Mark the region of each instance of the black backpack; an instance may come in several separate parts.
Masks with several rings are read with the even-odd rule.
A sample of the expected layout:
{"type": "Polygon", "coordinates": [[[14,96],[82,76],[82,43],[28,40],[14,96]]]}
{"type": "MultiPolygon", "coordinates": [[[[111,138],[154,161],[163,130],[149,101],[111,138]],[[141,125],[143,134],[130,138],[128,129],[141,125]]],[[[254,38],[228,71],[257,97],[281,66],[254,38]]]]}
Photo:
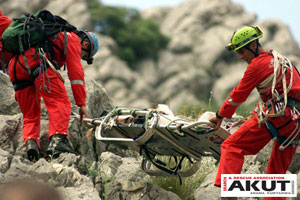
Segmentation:
{"type": "MultiPolygon", "coordinates": [[[[64,19],[58,16],[53,15],[50,11],[46,10],[41,10],[32,15],[30,14],[24,14],[19,18],[14,18],[12,22],[4,32],[2,36],[3,50],[11,52],[15,55],[18,54],[23,54],[24,62],[25,60],[26,69],[31,76],[31,72],[26,59],[24,52],[28,49],[32,47],[36,47],[36,53],[38,48],[43,48],[46,53],[50,56],[50,61],[53,62],[54,56],[53,44],[50,43],[49,37],[54,35],[60,32],[64,32],[64,36],[65,40],[64,45],[64,50],[59,50],[65,54],[67,46],[67,32],[73,32],[78,33],[77,28],[69,23],[64,19]]],[[[55,61],[53,64],[56,65],[55,61]]]]}

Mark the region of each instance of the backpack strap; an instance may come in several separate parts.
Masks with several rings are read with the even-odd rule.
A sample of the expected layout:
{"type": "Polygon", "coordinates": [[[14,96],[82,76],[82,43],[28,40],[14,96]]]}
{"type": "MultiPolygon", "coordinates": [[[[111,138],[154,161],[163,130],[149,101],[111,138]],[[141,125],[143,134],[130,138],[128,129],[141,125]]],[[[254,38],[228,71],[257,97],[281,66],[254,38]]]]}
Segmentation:
{"type": "Polygon", "coordinates": [[[58,45],[51,43],[53,47],[59,51],[63,54],[64,54],[64,50],[61,50],[58,46],[58,45]]]}
{"type": "Polygon", "coordinates": [[[18,39],[20,47],[20,51],[23,57],[26,68],[25,68],[29,75],[30,77],[31,71],[27,61],[27,58],[26,58],[23,46],[21,36],[19,36],[18,39]]]}
{"type": "MultiPolygon", "coordinates": [[[[5,71],[4,72],[5,69],[5,62],[6,64],[5,60],[4,49],[3,45],[1,50],[2,52],[1,66],[4,73],[5,71]]],[[[2,42],[2,39],[0,39],[0,42],[2,42]]]]}
{"type": "Polygon", "coordinates": [[[16,74],[16,64],[18,60],[18,56],[17,55],[14,65],[14,73],[15,81],[18,81],[16,74]]]}
{"type": "Polygon", "coordinates": [[[67,42],[68,38],[67,37],[67,33],[65,29],[64,32],[64,53],[63,51],[64,55],[65,55],[67,51],[67,42]]]}

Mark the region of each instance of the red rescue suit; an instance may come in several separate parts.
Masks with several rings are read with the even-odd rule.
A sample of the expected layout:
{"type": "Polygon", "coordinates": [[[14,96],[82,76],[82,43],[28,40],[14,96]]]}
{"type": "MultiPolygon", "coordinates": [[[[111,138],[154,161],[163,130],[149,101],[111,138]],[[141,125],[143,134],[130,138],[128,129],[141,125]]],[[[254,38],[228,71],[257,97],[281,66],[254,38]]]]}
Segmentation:
{"type": "MultiPolygon", "coordinates": [[[[221,156],[217,175],[215,181],[215,186],[221,186],[221,174],[237,174],[241,173],[245,155],[255,155],[273,138],[264,123],[260,124],[260,128],[257,116],[254,116],[246,121],[241,127],[222,143],[221,148],[221,156]]],[[[234,88],[220,109],[219,114],[224,117],[231,118],[238,106],[246,100],[250,94],[260,83],[273,74],[274,67],[273,60],[273,56],[269,55],[271,52],[263,52],[257,57],[253,59],[247,68],[238,86],[234,88]]],[[[269,174],[285,174],[291,162],[296,151],[296,147],[289,146],[283,151],[279,150],[280,143],[276,139],[273,146],[272,153],[269,160],[266,173],[269,174]]],[[[291,119],[291,108],[287,107],[285,114],[286,115],[268,119],[276,128],[280,128],[279,132],[280,136],[288,137],[295,128],[297,123],[291,119]]],[[[300,77],[295,67],[293,67],[293,83],[292,87],[288,93],[288,96],[300,99],[300,77]]],[[[270,98],[271,88],[265,95],[261,95],[262,100],[265,102],[270,98]]],[[[282,81],[275,85],[281,95],[282,92],[282,81]]],[[[290,75],[289,70],[286,74],[288,85],[290,81],[290,75]]],[[[275,198],[278,199],[286,199],[284,198],[275,198]]]]}
{"type": "MultiPolygon", "coordinates": [[[[12,21],[8,17],[4,16],[2,16],[2,13],[0,9],[0,40],[2,37],[2,35],[5,30],[9,25],[12,21]]],[[[0,69],[4,66],[3,61],[3,50],[2,41],[0,41],[0,69]]],[[[6,51],[4,51],[4,57],[5,55],[4,59],[5,58],[4,62],[7,63],[12,55],[12,54],[6,51]]]]}
{"type": "MultiPolygon", "coordinates": [[[[39,133],[40,135],[40,123],[41,101],[41,97],[43,98],[49,117],[49,138],[55,134],[63,134],[68,135],[68,127],[71,111],[71,104],[69,99],[63,82],[59,76],[50,67],[47,69],[49,80],[51,81],[45,81],[47,88],[51,88],[51,92],[47,93],[44,88],[42,74],[34,80],[34,85],[15,91],[15,97],[23,114],[23,135],[25,143],[30,138],[35,139],[40,147],[39,133]]],[[[55,60],[61,68],[65,64],[66,64],[74,98],[77,106],[86,105],[86,93],[84,81],[84,75],[83,68],[81,64],[81,45],[79,37],[74,33],[67,33],[67,51],[65,56],[63,52],[64,48],[64,33],[59,33],[56,39],[55,37],[50,38],[51,42],[56,46],[54,49],[55,60]]],[[[10,79],[13,83],[18,80],[31,80],[28,73],[25,69],[25,63],[22,55],[19,55],[12,58],[9,63],[9,71],[10,79]]],[[[38,55],[35,59],[35,49],[30,47],[25,53],[28,64],[31,70],[40,64],[40,60],[38,55]]]]}

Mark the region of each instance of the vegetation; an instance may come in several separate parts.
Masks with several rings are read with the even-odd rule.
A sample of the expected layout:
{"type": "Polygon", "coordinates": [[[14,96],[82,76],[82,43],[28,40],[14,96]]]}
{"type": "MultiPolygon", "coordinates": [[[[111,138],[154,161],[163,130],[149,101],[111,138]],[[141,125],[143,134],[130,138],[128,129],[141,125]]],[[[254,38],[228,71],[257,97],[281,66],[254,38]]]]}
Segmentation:
{"type": "Polygon", "coordinates": [[[155,60],[157,60],[159,50],[166,47],[169,41],[169,38],[162,34],[157,24],[149,19],[142,19],[138,11],[134,9],[124,8],[122,7],[106,6],[97,0],[88,0],[88,6],[92,17],[92,21],[96,31],[102,34],[107,35],[111,37],[115,40],[118,45],[118,56],[125,61],[134,69],[136,62],[142,59],[142,58],[149,57],[155,60]]]}
{"type": "Polygon", "coordinates": [[[177,115],[193,118],[191,119],[197,119],[204,111],[203,106],[199,105],[192,104],[188,104],[186,105],[182,105],[184,106],[180,107],[178,112],[177,115]]]}
{"type": "MultiPolygon", "coordinates": [[[[201,165],[199,170],[193,175],[189,177],[183,178],[182,177],[182,182],[181,186],[180,183],[179,178],[175,176],[173,177],[166,177],[154,176],[150,177],[150,178],[149,182],[158,186],[164,189],[172,192],[178,195],[181,199],[186,200],[188,200],[193,199],[193,195],[202,182],[208,174],[216,170],[215,160],[212,158],[208,157],[204,157],[201,162],[201,165]]],[[[191,164],[186,159],[183,163],[183,171],[189,168],[191,164]]],[[[167,162],[168,158],[162,158],[163,162],[167,162]]]]}

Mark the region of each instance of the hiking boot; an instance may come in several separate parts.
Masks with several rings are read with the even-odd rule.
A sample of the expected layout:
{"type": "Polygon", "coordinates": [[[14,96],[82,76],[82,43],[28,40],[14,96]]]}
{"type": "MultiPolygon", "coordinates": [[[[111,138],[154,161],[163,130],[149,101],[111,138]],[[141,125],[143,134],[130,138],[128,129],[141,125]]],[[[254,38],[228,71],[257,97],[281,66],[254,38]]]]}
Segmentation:
{"type": "Polygon", "coordinates": [[[39,159],[39,150],[36,140],[32,139],[28,139],[26,143],[27,158],[31,161],[38,161],[39,159]]]}
{"type": "Polygon", "coordinates": [[[55,134],[57,135],[53,135],[50,139],[50,142],[46,152],[46,154],[53,158],[55,158],[60,157],[58,156],[62,153],[68,152],[66,153],[74,153],[74,152],[71,147],[69,143],[66,135],[59,134],[55,134]]]}

